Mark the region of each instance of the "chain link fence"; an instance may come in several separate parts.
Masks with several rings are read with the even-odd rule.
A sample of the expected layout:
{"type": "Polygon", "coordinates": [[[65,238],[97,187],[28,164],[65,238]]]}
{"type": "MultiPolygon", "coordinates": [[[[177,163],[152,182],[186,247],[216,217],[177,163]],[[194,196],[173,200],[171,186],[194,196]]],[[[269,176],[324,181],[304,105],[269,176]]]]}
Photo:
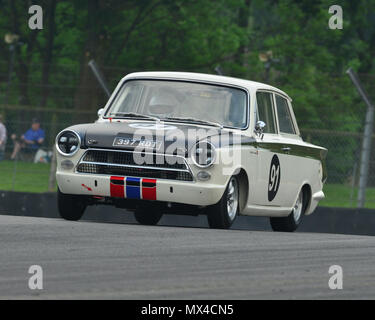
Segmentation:
{"type": "MultiPolygon", "coordinates": [[[[357,202],[359,175],[359,169],[363,136],[362,133],[340,131],[312,129],[303,129],[302,127],[301,132],[304,140],[314,144],[321,145],[328,149],[326,161],[328,176],[325,187],[326,199],[321,204],[327,203],[333,206],[342,207],[357,207],[357,202]]],[[[375,134],[372,137],[372,152],[370,162],[370,168],[368,178],[366,197],[366,203],[365,207],[371,208],[375,208],[375,134]]]]}
{"type": "Polygon", "coordinates": [[[95,121],[96,117],[96,113],[89,111],[84,111],[76,112],[72,110],[40,108],[34,108],[14,105],[0,106],[0,112],[3,116],[5,125],[7,132],[7,142],[4,154],[4,160],[0,162],[0,190],[20,191],[29,192],[43,192],[50,191],[49,184],[50,177],[55,174],[51,170],[51,164],[53,153],[53,148],[56,135],[63,129],[75,123],[87,123],[95,121]],[[10,160],[15,146],[12,135],[20,136],[26,132],[31,126],[31,120],[36,117],[41,123],[41,127],[45,133],[45,139],[38,152],[28,152],[20,151],[14,160],[10,160]]]}

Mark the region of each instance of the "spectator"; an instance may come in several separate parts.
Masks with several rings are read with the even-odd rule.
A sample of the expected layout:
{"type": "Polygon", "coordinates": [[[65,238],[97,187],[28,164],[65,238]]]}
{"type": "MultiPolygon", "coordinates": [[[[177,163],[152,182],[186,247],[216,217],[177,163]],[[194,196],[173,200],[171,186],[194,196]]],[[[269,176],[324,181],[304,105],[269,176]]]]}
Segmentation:
{"type": "Polygon", "coordinates": [[[40,123],[38,119],[34,118],[32,122],[31,128],[23,135],[18,139],[14,133],[11,137],[14,142],[14,149],[10,159],[14,160],[21,149],[22,151],[29,153],[36,153],[44,141],[45,135],[44,130],[40,128],[40,123]]]}
{"type": "Polygon", "coordinates": [[[7,138],[7,133],[5,125],[3,123],[3,118],[1,114],[0,115],[0,161],[3,160],[4,156],[5,149],[7,138]]]}

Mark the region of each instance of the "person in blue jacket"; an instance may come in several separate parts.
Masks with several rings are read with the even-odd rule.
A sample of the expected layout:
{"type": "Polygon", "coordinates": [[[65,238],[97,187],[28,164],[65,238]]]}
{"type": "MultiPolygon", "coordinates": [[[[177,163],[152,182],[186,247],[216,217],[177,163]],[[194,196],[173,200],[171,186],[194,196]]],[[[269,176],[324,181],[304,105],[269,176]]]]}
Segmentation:
{"type": "Polygon", "coordinates": [[[10,159],[14,160],[15,159],[20,150],[30,153],[35,153],[40,147],[44,141],[45,137],[44,130],[40,128],[40,122],[37,118],[33,118],[31,128],[18,139],[14,133],[11,137],[14,142],[14,149],[10,159]]]}

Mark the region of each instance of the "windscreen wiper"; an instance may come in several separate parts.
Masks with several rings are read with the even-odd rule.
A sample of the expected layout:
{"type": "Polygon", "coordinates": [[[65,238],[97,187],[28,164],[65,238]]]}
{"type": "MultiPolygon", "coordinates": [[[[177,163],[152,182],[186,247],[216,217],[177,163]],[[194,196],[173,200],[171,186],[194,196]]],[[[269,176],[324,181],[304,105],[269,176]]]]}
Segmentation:
{"type": "Polygon", "coordinates": [[[128,117],[135,118],[149,119],[151,120],[160,121],[160,118],[152,116],[142,114],[131,112],[116,112],[114,113],[110,113],[110,116],[125,118],[130,118],[128,117]]]}
{"type": "Polygon", "coordinates": [[[166,117],[165,120],[174,120],[188,122],[192,122],[206,124],[208,125],[220,127],[222,129],[223,127],[224,126],[218,123],[205,120],[195,119],[196,118],[180,117],[166,117]]]}

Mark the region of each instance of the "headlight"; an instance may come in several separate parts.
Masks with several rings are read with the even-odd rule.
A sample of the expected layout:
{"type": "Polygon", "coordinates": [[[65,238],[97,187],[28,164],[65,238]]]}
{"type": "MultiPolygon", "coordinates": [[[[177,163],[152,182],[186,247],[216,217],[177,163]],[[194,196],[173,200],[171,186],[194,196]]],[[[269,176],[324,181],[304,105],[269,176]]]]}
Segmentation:
{"type": "Polygon", "coordinates": [[[192,154],[192,159],[195,164],[199,167],[204,168],[211,166],[214,162],[216,158],[216,153],[215,148],[210,142],[206,141],[201,141],[203,142],[199,142],[193,147],[192,154]]]}
{"type": "Polygon", "coordinates": [[[58,134],[58,135],[56,139],[56,145],[57,149],[62,155],[67,156],[71,156],[75,154],[79,149],[81,144],[81,140],[79,135],[75,132],[70,130],[65,130],[58,134]]]}

